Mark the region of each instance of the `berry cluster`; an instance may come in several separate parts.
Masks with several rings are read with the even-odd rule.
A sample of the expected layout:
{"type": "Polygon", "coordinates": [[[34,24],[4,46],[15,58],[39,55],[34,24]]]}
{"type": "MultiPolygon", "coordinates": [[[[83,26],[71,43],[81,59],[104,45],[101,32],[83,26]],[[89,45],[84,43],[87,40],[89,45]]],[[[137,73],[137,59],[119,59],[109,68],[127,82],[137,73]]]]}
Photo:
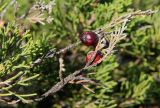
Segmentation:
{"type": "MultiPolygon", "coordinates": [[[[99,40],[99,38],[95,32],[89,31],[87,31],[83,33],[80,37],[81,42],[87,46],[93,46],[95,48],[96,47],[99,40]]],[[[102,51],[97,51],[97,52],[93,61],[91,64],[95,65],[99,63],[99,61],[103,56],[101,52],[102,51]]],[[[87,54],[86,59],[86,63],[87,63],[91,60],[94,55],[94,51],[91,51],[87,54]]],[[[105,43],[106,45],[104,46],[107,46],[107,43],[105,43]]]]}

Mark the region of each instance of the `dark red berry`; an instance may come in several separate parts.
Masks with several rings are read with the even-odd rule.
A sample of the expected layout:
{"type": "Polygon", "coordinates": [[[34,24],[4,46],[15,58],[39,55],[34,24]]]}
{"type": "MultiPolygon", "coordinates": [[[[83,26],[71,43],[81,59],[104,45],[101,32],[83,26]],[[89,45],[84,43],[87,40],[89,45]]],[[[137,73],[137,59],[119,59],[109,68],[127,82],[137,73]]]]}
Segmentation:
{"type": "MultiPolygon", "coordinates": [[[[102,54],[99,50],[96,55],[94,60],[93,60],[92,64],[97,64],[99,60],[104,56],[102,54]]],[[[93,55],[94,57],[94,51],[91,51],[87,54],[86,59],[86,63],[88,63],[92,58],[93,55]]]]}
{"type": "Polygon", "coordinates": [[[96,33],[91,31],[86,31],[88,32],[84,32],[80,37],[80,39],[82,42],[83,43],[88,46],[96,46],[98,42],[98,37],[96,33]]]}

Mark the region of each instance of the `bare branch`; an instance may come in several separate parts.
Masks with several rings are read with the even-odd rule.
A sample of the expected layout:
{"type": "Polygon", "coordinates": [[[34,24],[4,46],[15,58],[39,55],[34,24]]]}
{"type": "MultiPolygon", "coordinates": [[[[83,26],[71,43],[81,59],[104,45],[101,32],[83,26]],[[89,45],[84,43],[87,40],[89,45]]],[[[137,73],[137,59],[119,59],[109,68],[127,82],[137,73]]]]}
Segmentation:
{"type": "Polygon", "coordinates": [[[115,26],[124,22],[124,20],[128,20],[129,21],[137,16],[151,15],[157,12],[157,11],[148,10],[144,11],[139,10],[134,12],[133,12],[120,17],[119,18],[112,21],[108,24],[101,28],[102,31],[104,31],[109,28],[111,28],[115,26]]]}
{"type": "Polygon", "coordinates": [[[31,65],[31,67],[33,67],[38,64],[39,64],[44,60],[48,58],[53,58],[53,57],[62,53],[73,48],[77,46],[82,42],[80,41],[77,42],[72,44],[67,46],[68,47],[63,48],[56,52],[54,49],[52,49],[49,51],[48,52],[48,53],[44,55],[40,58],[36,59],[31,65]]]}

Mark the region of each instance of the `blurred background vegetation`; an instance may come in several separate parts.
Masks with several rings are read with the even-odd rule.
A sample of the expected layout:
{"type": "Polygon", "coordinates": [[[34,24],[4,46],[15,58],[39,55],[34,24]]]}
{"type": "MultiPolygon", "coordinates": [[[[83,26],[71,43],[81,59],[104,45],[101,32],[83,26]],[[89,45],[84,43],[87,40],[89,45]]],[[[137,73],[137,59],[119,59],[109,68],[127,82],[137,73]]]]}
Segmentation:
{"type": "MultiPolygon", "coordinates": [[[[149,9],[158,10],[158,12],[151,16],[137,17],[129,23],[126,32],[128,37],[117,45],[117,50],[114,54],[109,56],[101,65],[88,70],[97,73],[94,75],[88,75],[100,81],[106,87],[96,86],[90,86],[95,92],[94,94],[86,90],[79,85],[69,84],[64,87],[61,91],[43,101],[38,103],[29,104],[18,103],[18,105],[7,105],[3,103],[0,103],[0,107],[8,107],[31,108],[29,107],[38,108],[84,108],[117,108],[121,107],[136,108],[160,108],[160,38],[160,0],[56,0],[51,13],[49,16],[53,18],[53,21],[48,23],[44,21],[45,25],[35,22],[37,23],[30,22],[27,18],[23,19],[17,19],[29,10],[34,5],[36,1],[32,0],[17,0],[17,2],[12,6],[8,8],[1,21],[0,30],[0,80],[3,81],[16,74],[22,78],[21,82],[16,83],[6,90],[6,92],[13,91],[6,100],[19,98],[23,101],[27,101],[28,98],[31,99],[36,96],[31,93],[37,93],[37,96],[45,92],[46,91],[59,81],[58,74],[59,68],[58,58],[47,59],[41,64],[30,69],[30,64],[39,57],[46,53],[51,49],[56,50],[64,47],[79,40],[79,36],[83,31],[94,30],[109,23],[113,19],[130,12],[137,10],[145,10],[149,9]],[[16,93],[24,94],[28,93],[34,97],[26,96],[17,96],[16,93]]],[[[85,65],[85,55],[93,48],[89,48],[83,45],[79,45],[79,46],[66,52],[61,55],[64,59],[65,69],[66,69],[64,74],[67,75],[81,68],[85,65]]],[[[10,0],[0,0],[0,13],[6,7],[10,0]]],[[[49,0],[44,0],[46,4],[50,2],[49,0]]],[[[48,16],[47,11],[43,16],[48,16]]],[[[37,13],[33,11],[33,15],[37,13]]]]}

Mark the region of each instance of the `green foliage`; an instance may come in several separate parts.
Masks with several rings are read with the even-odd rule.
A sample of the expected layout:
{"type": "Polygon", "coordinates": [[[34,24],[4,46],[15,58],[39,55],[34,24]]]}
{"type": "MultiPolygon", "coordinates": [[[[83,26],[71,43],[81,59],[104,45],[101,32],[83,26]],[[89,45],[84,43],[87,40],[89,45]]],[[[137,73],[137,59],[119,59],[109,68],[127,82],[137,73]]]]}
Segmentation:
{"type": "Polygon", "coordinates": [[[123,51],[119,53],[119,56],[121,61],[118,70],[123,73],[121,73],[121,79],[123,79],[122,82],[120,95],[125,97],[124,102],[119,105],[123,107],[126,106],[133,106],[136,104],[145,104],[145,102],[150,103],[154,103],[159,102],[159,100],[155,101],[156,97],[155,94],[158,94],[159,90],[159,86],[156,82],[154,78],[154,74],[158,74],[160,70],[159,69],[159,63],[160,63],[158,59],[159,57],[159,30],[156,29],[159,28],[159,24],[157,22],[159,14],[159,12],[157,13],[151,17],[145,17],[137,18],[130,23],[128,27],[128,39],[125,41],[128,43],[123,43],[119,45],[125,49],[123,51]],[[155,88],[157,89],[152,89],[155,88]]]}
{"type": "MultiPolygon", "coordinates": [[[[56,4],[51,15],[54,19],[52,23],[42,25],[35,23],[35,24],[24,21],[24,26],[28,31],[21,33],[22,28],[20,26],[23,20],[15,20],[15,18],[11,17],[13,7],[11,7],[4,17],[6,21],[11,21],[12,23],[7,23],[4,27],[0,28],[0,80],[11,85],[7,87],[0,86],[0,89],[5,90],[0,95],[0,97],[9,96],[26,102],[34,96],[39,95],[46,91],[59,81],[58,73],[59,69],[58,58],[56,57],[50,58],[45,60],[40,64],[32,68],[31,65],[37,58],[41,57],[49,51],[59,49],[79,40],[79,36],[83,31],[92,30],[105,26],[111,21],[119,17],[120,16],[133,11],[133,7],[143,9],[154,8],[158,10],[160,9],[158,0],[155,0],[156,7],[151,4],[151,0],[146,1],[140,0],[135,1],[133,0],[100,0],[100,2],[96,2],[93,0],[56,0],[56,4]]],[[[60,102],[64,103],[70,107],[92,108],[106,108],[129,107],[139,106],[147,104],[158,104],[160,101],[159,97],[160,88],[156,78],[160,78],[160,54],[159,56],[160,48],[160,15],[159,11],[152,16],[137,17],[129,23],[126,32],[128,36],[124,41],[117,45],[118,49],[114,54],[109,56],[102,64],[84,72],[95,72],[95,75],[86,75],[89,77],[99,80],[99,85],[92,85],[88,86],[96,93],[92,93],[81,87],[81,85],[68,85],[64,87],[64,89],[53,96],[54,104],[52,107],[58,107],[62,106],[60,102]]],[[[86,53],[92,49],[85,46],[81,45],[62,54],[64,61],[66,72],[65,70],[64,76],[69,74],[80,68],[86,63],[84,61],[86,53]]],[[[21,16],[29,7],[36,2],[32,1],[18,1],[18,5],[22,6],[16,14],[17,16],[21,16]]],[[[8,5],[8,1],[3,1],[0,5],[0,12],[8,5]]],[[[110,32],[109,28],[106,32],[110,32]]],[[[49,3],[49,0],[45,1],[49,3]]]]}
{"type": "Polygon", "coordinates": [[[27,31],[23,33],[22,34],[18,27],[17,28],[15,24],[10,24],[8,23],[6,27],[0,29],[0,42],[2,43],[0,47],[0,75],[3,80],[2,84],[7,84],[11,86],[5,87],[0,87],[0,88],[6,92],[6,94],[0,94],[0,96],[11,96],[16,97],[23,101],[24,102],[28,102],[27,97],[32,97],[36,95],[36,93],[32,94],[29,93],[36,92],[38,90],[34,89],[37,85],[36,86],[33,84],[37,84],[40,80],[44,78],[42,73],[46,72],[47,71],[51,71],[50,67],[47,68],[49,69],[44,69],[45,66],[50,64],[52,60],[44,62],[45,63],[39,66],[35,66],[34,68],[31,67],[31,63],[32,63],[39,57],[40,57],[49,50],[51,45],[48,42],[49,36],[46,38],[42,38],[34,40],[30,32],[31,31],[27,31]],[[37,81],[33,81],[33,80],[37,79],[37,81]],[[20,87],[22,89],[16,89],[20,87]],[[31,90],[30,86],[31,87],[33,88],[31,90]],[[41,73],[41,78],[40,76],[41,73]],[[23,89],[25,90],[20,90],[23,89]],[[25,94],[28,93],[30,94],[25,94]]]}
{"type": "Polygon", "coordinates": [[[107,61],[104,62],[98,69],[95,76],[98,81],[99,79],[101,86],[96,86],[98,87],[94,88],[95,94],[92,94],[88,93],[89,96],[87,97],[91,97],[92,100],[90,101],[93,102],[95,104],[95,108],[99,107],[100,108],[105,107],[109,108],[113,108],[117,107],[116,99],[115,98],[113,94],[114,93],[114,89],[117,85],[117,82],[113,80],[112,76],[110,75],[113,73],[111,73],[117,66],[118,68],[118,64],[115,62],[115,58],[114,56],[110,56],[107,61]]]}
{"type": "MultiPolygon", "coordinates": [[[[29,35],[29,31],[26,32],[21,35],[17,27],[14,26],[16,25],[8,24],[5,28],[1,28],[0,31],[0,42],[2,43],[1,45],[0,56],[1,54],[0,63],[1,65],[0,76],[4,78],[5,79],[4,83],[11,85],[7,87],[1,87],[1,89],[5,91],[7,93],[6,95],[10,96],[14,96],[25,102],[26,102],[25,97],[35,96],[37,94],[26,94],[26,92],[23,94],[17,92],[19,91],[14,92],[10,89],[13,89],[18,86],[27,86],[31,85],[31,80],[36,78],[40,75],[39,74],[35,74],[29,75],[30,71],[30,66],[29,64],[31,59],[31,54],[34,54],[32,48],[34,47],[34,43],[30,34],[29,35]],[[7,79],[7,76],[10,75],[11,77],[7,79]],[[21,77],[21,79],[18,78],[21,77]]],[[[1,94],[1,96],[4,96],[4,94],[1,94]]]]}
{"type": "Polygon", "coordinates": [[[27,59],[26,61],[27,55],[29,55],[30,48],[33,43],[33,42],[31,43],[29,38],[32,36],[27,33],[29,32],[27,32],[22,35],[20,35],[18,29],[14,27],[15,26],[9,24],[6,28],[0,30],[0,36],[1,34],[0,41],[2,43],[0,53],[1,58],[1,62],[2,62],[5,68],[5,71],[3,72],[1,72],[1,76],[8,74],[15,71],[20,68],[15,64],[19,64],[20,62],[21,66],[19,67],[30,68],[26,65],[27,63],[27,59]],[[25,41],[28,40],[28,42],[26,45],[25,41]]]}

